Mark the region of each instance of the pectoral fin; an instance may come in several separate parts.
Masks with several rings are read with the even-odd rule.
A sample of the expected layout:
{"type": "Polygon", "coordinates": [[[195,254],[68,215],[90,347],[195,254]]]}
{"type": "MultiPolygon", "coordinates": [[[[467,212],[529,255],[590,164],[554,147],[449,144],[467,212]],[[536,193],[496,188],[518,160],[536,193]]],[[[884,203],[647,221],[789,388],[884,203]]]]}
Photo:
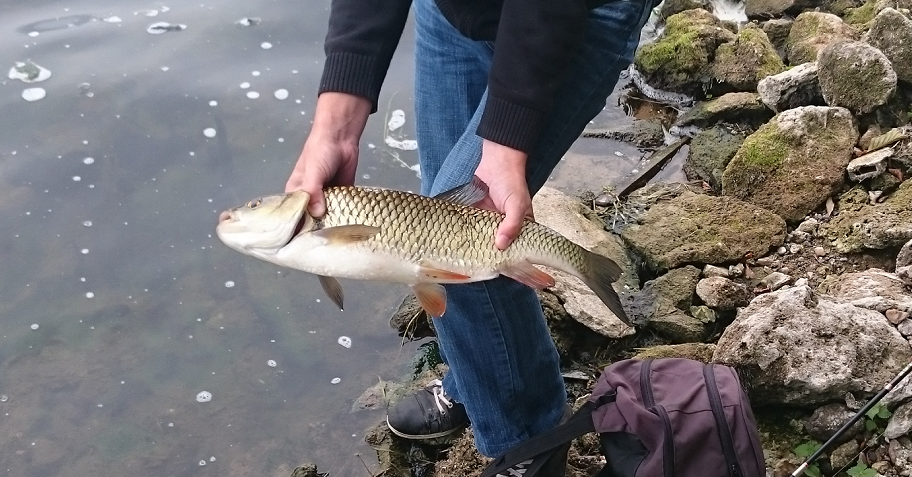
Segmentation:
{"type": "Polygon", "coordinates": [[[467,183],[436,195],[434,198],[463,205],[472,205],[480,201],[486,197],[488,193],[488,186],[480,179],[476,176],[473,176],[472,180],[467,183]]]}
{"type": "Polygon", "coordinates": [[[554,286],[555,282],[553,278],[547,273],[537,268],[527,260],[511,263],[503,268],[500,273],[528,286],[538,290],[554,286]]]}
{"type": "Polygon", "coordinates": [[[446,292],[443,286],[435,283],[419,283],[411,287],[421,306],[431,317],[440,317],[444,314],[446,306],[446,292]]]}
{"type": "Polygon", "coordinates": [[[344,310],[343,305],[343,300],[344,296],[342,287],[338,280],[333,277],[318,275],[319,281],[324,291],[331,300],[342,310],[344,310]]]}
{"type": "Polygon", "coordinates": [[[325,240],[327,245],[341,245],[359,242],[367,240],[381,232],[379,227],[356,224],[352,225],[346,225],[330,227],[313,232],[313,235],[321,238],[325,240]]]}

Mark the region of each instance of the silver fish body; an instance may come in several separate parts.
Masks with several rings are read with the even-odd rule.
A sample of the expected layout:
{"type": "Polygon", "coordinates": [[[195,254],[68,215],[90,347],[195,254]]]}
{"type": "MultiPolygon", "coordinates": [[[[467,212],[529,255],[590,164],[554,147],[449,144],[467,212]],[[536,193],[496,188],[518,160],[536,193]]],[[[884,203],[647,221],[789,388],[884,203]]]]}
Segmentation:
{"type": "Polygon", "coordinates": [[[325,190],[326,214],[318,220],[303,212],[309,199],[303,192],[266,197],[224,212],[218,228],[220,238],[232,248],[279,265],[316,274],[329,295],[341,306],[341,288],[332,277],[387,281],[410,285],[422,305],[433,316],[441,316],[445,308],[445,293],[441,283],[463,283],[487,280],[502,274],[539,289],[553,285],[553,278],[532,264],[549,266],[580,277],[620,319],[627,321],[619,299],[610,284],[620,277],[620,268],[611,260],[588,251],[543,225],[527,220],[511,246],[502,251],[494,246],[495,232],[504,215],[465,204],[477,201],[487,190],[475,183],[441,198],[431,198],[397,190],[357,187],[332,187],[325,190]],[[233,238],[242,233],[245,241],[256,235],[251,229],[272,231],[276,238],[265,239],[272,247],[245,247],[233,238]],[[250,220],[243,227],[233,223],[257,212],[260,220],[250,220]],[[263,212],[259,204],[282,204],[281,210],[263,212]]]}

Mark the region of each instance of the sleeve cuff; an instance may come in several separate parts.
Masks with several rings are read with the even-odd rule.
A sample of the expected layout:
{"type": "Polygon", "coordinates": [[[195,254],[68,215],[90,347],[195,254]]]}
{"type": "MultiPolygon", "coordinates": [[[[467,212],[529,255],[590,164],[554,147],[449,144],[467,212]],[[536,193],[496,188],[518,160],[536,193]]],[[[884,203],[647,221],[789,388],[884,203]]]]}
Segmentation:
{"type": "Polygon", "coordinates": [[[379,62],[376,57],[349,53],[332,53],[327,55],[319,88],[319,93],[328,92],[342,92],[364,97],[370,100],[372,105],[371,113],[376,112],[380,89],[385,75],[385,71],[379,71],[379,62]]]}
{"type": "Polygon", "coordinates": [[[547,119],[546,113],[533,109],[514,104],[498,98],[493,98],[489,96],[479,125],[476,134],[490,141],[528,153],[534,148],[547,119]]]}

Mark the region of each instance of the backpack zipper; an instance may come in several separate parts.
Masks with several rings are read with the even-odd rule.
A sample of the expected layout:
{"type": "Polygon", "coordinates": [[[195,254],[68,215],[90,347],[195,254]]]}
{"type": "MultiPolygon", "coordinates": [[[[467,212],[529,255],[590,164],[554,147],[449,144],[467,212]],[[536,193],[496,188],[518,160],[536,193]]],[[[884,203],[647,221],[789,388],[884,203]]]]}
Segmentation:
{"type": "Polygon", "coordinates": [[[726,419],[720,394],[715,377],[714,369],[711,364],[706,364],[703,369],[704,379],[706,383],[711,409],[717,424],[717,429],[726,463],[731,477],[739,477],[742,475],[740,467],[738,463],[730,428],[726,419]]]}
{"type": "Polygon", "coordinates": [[[673,432],[670,419],[664,407],[656,404],[650,379],[652,359],[648,359],[642,362],[640,376],[641,392],[644,403],[649,410],[658,416],[662,420],[664,432],[663,441],[663,473],[665,477],[674,477],[674,453],[673,432]]]}

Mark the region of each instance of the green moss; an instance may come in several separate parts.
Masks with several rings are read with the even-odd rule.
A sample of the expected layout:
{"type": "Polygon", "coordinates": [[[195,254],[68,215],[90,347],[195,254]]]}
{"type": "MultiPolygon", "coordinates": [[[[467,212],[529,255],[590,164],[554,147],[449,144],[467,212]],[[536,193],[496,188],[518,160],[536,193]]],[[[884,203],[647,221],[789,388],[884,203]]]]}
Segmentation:
{"type": "Polygon", "coordinates": [[[647,73],[655,72],[661,68],[694,72],[708,62],[708,57],[703,45],[701,30],[707,27],[716,28],[716,21],[709,12],[699,10],[690,10],[670,16],[667,20],[665,33],[658,41],[645,46],[636,53],[636,65],[647,73]]]}
{"type": "Polygon", "coordinates": [[[876,0],[868,0],[865,4],[859,7],[846,9],[846,13],[844,19],[848,24],[860,26],[866,24],[874,19],[876,11],[876,0]]]}
{"type": "Polygon", "coordinates": [[[749,166],[757,167],[767,171],[777,168],[786,158],[791,148],[789,142],[778,131],[778,127],[774,124],[765,126],[747,138],[742,145],[739,154],[744,165],[749,166]]]}

